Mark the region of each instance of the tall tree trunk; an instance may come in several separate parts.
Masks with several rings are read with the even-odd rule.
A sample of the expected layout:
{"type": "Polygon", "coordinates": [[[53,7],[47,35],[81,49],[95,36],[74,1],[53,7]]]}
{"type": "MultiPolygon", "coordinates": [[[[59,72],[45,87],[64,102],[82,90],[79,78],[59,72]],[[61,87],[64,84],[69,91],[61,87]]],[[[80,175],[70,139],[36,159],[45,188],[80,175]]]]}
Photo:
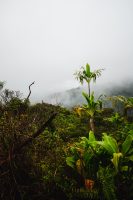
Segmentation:
{"type": "Polygon", "coordinates": [[[92,116],[90,119],[90,127],[93,132],[95,132],[95,131],[94,118],[92,116]]]}

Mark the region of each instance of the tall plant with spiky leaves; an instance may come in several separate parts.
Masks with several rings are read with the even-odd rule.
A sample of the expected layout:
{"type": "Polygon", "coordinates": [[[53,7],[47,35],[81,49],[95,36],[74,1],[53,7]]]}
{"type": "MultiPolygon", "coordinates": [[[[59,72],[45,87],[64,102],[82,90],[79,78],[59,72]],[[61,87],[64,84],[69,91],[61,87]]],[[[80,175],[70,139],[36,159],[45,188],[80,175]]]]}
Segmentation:
{"type": "Polygon", "coordinates": [[[82,92],[83,97],[86,99],[87,103],[88,104],[83,104],[83,105],[82,107],[78,109],[78,111],[79,115],[82,111],[85,111],[88,115],[90,118],[90,122],[89,120],[90,127],[93,132],[95,131],[94,118],[94,116],[96,112],[96,110],[102,107],[102,102],[99,100],[95,100],[94,96],[94,92],[92,92],[90,96],[86,93],[84,92],[82,92]]]}
{"type": "Polygon", "coordinates": [[[75,75],[77,80],[79,80],[81,84],[83,84],[85,80],[88,86],[88,93],[90,97],[91,94],[90,83],[92,79],[94,83],[95,82],[96,82],[97,77],[101,76],[101,73],[103,69],[99,69],[94,71],[91,71],[90,66],[87,62],[85,69],[84,67],[81,67],[81,70],[76,72],[74,75],[75,75]]]}

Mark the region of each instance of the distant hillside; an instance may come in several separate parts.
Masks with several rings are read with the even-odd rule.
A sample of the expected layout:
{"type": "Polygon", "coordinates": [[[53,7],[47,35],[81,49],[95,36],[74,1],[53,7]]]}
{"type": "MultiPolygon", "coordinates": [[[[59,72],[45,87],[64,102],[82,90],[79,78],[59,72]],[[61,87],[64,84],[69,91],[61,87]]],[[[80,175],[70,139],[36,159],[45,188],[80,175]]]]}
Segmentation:
{"type": "Polygon", "coordinates": [[[79,87],[75,88],[73,88],[69,90],[63,92],[55,93],[49,96],[48,96],[46,101],[50,102],[52,104],[58,104],[62,105],[66,107],[73,107],[73,106],[82,104],[84,100],[82,96],[82,91],[83,89],[79,87]]]}
{"type": "MultiPolygon", "coordinates": [[[[57,104],[62,105],[68,108],[72,107],[76,105],[80,105],[84,102],[85,102],[83,97],[82,95],[82,91],[86,89],[85,88],[79,87],[76,88],[73,88],[69,90],[63,92],[55,93],[47,97],[46,102],[48,102],[52,104],[59,105],[57,104]]],[[[120,95],[124,96],[129,97],[133,96],[133,83],[123,84],[123,86],[113,86],[109,88],[105,88],[105,86],[103,87],[95,88],[95,95],[98,96],[101,94],[104,94],[108,96],[115,96],[120,95]]]]}
{"type": "Polygon", "coordinates": [[[114,86],[111,88],[105,89],[107,95],[114,96],[120,95],[128,97],[133,97],[133,82],[131,83],[125,83],[127,82],[123,83],[122,82],[121,86],[114,86]]]}

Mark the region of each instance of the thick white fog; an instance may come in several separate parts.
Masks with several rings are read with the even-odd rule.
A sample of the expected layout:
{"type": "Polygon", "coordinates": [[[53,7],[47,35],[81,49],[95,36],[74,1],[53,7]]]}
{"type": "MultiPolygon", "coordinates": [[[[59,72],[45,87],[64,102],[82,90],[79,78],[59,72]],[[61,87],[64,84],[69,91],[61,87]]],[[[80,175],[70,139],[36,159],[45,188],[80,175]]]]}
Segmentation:
{"type": "Polygon", "coordinates": [[[133,58],[132,54],[133,50],[133,0],[18,0],[0,0],[0,81],[6,81],[6,87],[15,90],[19,90],[26,96],[28,92],[28,85],[35,80],[35,84],[32,88],[32,100],[44,99],[43,97],[48,94],[66,90],[78,86],[79,84],[74,78],[73,73],[88,62],[91,66],[92,70],[99,68],[105,68],[105,71],[96,84],[108,86],[106,85],[116,84],[121,85],[125,83],[125,80],[132,80],[133,68],[133,58]]]}

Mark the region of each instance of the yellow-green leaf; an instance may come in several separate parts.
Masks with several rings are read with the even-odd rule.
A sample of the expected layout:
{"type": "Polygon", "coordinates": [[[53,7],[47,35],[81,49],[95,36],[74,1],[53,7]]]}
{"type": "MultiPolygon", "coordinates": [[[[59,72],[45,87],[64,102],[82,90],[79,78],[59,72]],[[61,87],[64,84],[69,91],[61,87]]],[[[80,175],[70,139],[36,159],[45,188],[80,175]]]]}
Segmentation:
{"type": "Polygon", "coordinates": [[[116,172],[118,172],[118,168],[120,156],[121,158],[123,156],[122,153],[113,153],[113,159],[111,159],[112,163],[113,163],[116,170],[116,172]]]}

